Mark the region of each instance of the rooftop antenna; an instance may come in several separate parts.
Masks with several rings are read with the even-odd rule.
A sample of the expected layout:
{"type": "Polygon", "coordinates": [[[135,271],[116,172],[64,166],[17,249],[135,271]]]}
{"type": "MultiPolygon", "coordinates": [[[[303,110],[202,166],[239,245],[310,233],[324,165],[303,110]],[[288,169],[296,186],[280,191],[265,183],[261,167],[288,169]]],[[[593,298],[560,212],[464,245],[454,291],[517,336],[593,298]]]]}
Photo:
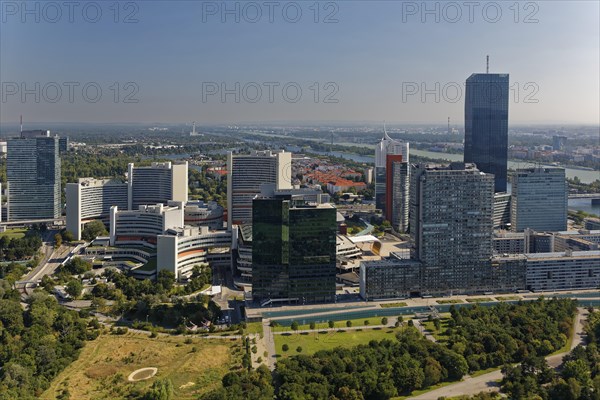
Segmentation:
{"type": "Polygon", "coordinates": [[[195,126],[196,122],[194,121],[193,120],[193,125],[192,136],[195,136],[196,134],[196,129],[195,131],[196,125],[195,126]]]}
{"type": "Polygon", "coordinates": [[[451,133],[450,126],[450,117],[448,117],[448,131],[449,135],[451,133]]]}
{"type": "Polygon", "coordinates": [[[489,74],[489,55],[487,55],[486,58],[486,74],[489,74]]]}
{"type": "Polygon", "coordinates": [[[22,136],[23,128],[23,122],[22,115],[20,115],[20,133],[22,136]]]}

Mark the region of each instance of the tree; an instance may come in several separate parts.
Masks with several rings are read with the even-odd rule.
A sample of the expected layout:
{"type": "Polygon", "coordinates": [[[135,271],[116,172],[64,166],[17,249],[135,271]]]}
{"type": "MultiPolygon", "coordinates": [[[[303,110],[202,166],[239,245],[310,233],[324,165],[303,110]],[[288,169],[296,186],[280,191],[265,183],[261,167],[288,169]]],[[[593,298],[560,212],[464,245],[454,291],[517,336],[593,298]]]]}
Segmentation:
{"type": "Polygon", "coordinates": [[[297,331],[299,327],[298,323],[297,321],[293,321],[291,324],[291,328],[293,331],[297,331]]]}
{"type": "Polygon", "coordinates": [[[65,287],[65,290],[67,294],[74,298],[78,298],[81,294],[83,289],[83,286],[79,280],[70,280],[65,287]]]}
{"type": "Polygon", "coordinates": [[[102,221],[95,220],[90,222],[85,225],[81,235],[83,239],[87,241],[93,241],[96,237],[100,236],[104,236],[108,234],[105,226],[102,221]]]}
{"type": "Polygon", "coordinates": [[[334,321],[330,320],[329,319],[328,324],[329,328],[334,328],[335,324],[334,321]]]}
{"type": "Polygon", "coordinates": [[[282,347],[282,351],[286,352],[290,349],[289,348],[288,344],[283,344],[282,347]]]}
{"type": "Polygon", "coordinates": [[[352,327],[352,321],[348,320],[347,322],[346,320],[346,326],[348,327],[352,327]]]}
{"type": "Polygon", "coordinates": [[[175,275],[172,271],[166,270],[160,270],[158,273],[156,283],[160,289],[162,293],[169,293],[172,289],[175,282],[175,275]]]}
{"type": "Polygon", "coordinates": [[[174,390],[172,383],[169,379],[161,379],[154,382],[150,390],[144,395],[143,400],[170,400],[173,398],[174,390]]]}
{"type": "Polygon", "coordinates": [[[387,325],[388,323],[388,319],[387,317],[383,317],[381,321],[382,326],[383,325],[387,325]]]}
{"type": "Polygon", "coordinates": [[[312,330],[314,330],[316,326],[315,322],[313,320],[311,323],[310,321],[309,328],[312,330]]]}
{"type": "Polygon", "coordinates": [[[303,349],[302,348],[301,346],[298,346],[296,349],[297,352],[300,353],[301,353],[303,349]]]}
{"type": "Polygon", "coordinates": [[[364,320],[364,325],[367,326],[370,324],[369,320],[367,319],[368,320],[364,320]]]}
{"type": "Polygon", "coordinates": [[[71,232],[67,230],[63,230],[61,233],[63,241],[67,242],[71,242],[75,240],[74,236],[71,232]]]}
{"type": "Polygon", "coordinates": [[[61,235],[61,234],[58,233],[54,235],[55,245],[55,247],[60,247],[62,245],[62,241],[63,239],[61,235]]]}

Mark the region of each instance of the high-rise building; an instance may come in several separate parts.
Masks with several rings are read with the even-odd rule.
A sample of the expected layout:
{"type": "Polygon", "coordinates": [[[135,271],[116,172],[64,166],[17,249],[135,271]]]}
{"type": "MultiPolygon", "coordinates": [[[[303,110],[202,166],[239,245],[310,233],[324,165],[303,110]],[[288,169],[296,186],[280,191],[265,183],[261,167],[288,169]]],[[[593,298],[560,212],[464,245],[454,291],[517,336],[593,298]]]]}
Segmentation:
{"type": "Polygon", "coordinates": [[[252,276],[252,290],[254,298],[263,302],[277,300],[301,303],[333,301],[335,297],[336,257],[336,210],[331,204],[308,205],[303,202],[296,202],[288,196],[276,198],[255,198],[253,203],[252,276]]]}
{"type": "Polygon", "coordinates": [[[564,150],[567,141],[567,137],[565,136],[560,135],[557,135],[553,136],[553,150],[557,151],[561,151],[564,150]]]}
{"type": "Polygon", "coordinates": [[[493,225],[494,229],[503,229],[507,227],[510,223],[510,205],[511,197],[510,193],[500,193],[498,192],[494,194],[493,217],[493,225]]]}
{"type": "Polygon", "coordinates": [[[111,180],[107,179],[103,180],[91,178],[82,178],[76,183],[67,183],[66,188],[66,229],[73,234],[76,240],[81,240],[82,224],[89,221],[97,219],[103,219],[108,220],[112,206],[117,206],[125,211],[128,207],[128,183],[117,180],[111,180]]]}
{"type": "Polygon", "coordinates": [[[50,131],[23,131],[21,137],[7,140],[7,211],[9,221],[59,218],[61,214],[61,165],[59,155],[59,136],[50,137],[50,131]]]}
{"type": "Polygon", "coordinates": [[[494,175],[495,181],[494,192],[506,192],[507,186],[508,120],[509,74],[487,74],[473,74],[466,80],[465,113],[465,140],[464,163],[475,163],[480,171],[494,175]]]}
{"type": "Polygon", "coordinates": [[[512,176],[511,225],[513,230],[520,232],[527,228],[537,231],[566,231],[567,225],[568,189],[565,176],[565,170],[561,168],[533,167],[535,168],[518,169],[512,176]]]}
{"type": "Polygon", "coordinates": [[[411,172],[410,207],[410,229],[412,242],[411,257],[422,263],[423,287],[426,290],[444,291],[455,290],[473,291],[492,286],[489,260],[492,255],[492,228],[494,176],[479,171],[474,164],[453,163],[449,165],[425,164],[413,165],[411,172]]]}
{"type": "Polygon", "coordinates": [[[401,155],[404,162],[409,162],[409,143],[395,140],[389,137],[384,126],[384,136],[378,144],[375,150],[375,194],[376,208],[381,209],[384,216],[388,215],[386,206],[387,196],[387,180],[388,180],[386,167],[388,155],[401,155]]]}
{"type": "Polygon", "coordinates": [[[162,162],[154,162],[151,166],[145,167],[136,167],[132,162],[128,166],[128,173],[129,195],[130,203],[128,209],[135,210],[141,205],[167,204],[169,200],[176,201],[186,202],[188,195],[188,161],[180,163],[162,162]]]}
{"type": "Polygon", "coordinates": [[[272,153],[271,151],[256,151],[248,155],[233,155],[230,151],[227,160],[227,203],[228,229],[231,229],[232,225],[252,222],[252,199],[261,192],[261,184],[270,183],[275,184],[277,189],[292,189],[291,176],[292,172],[291,153],[285,152],[272,153]]]}
{"type": "Polygon", "coordinates": [[[388,154],[386,161],[386,206],[385,219],[389,221],[394,229],[401,232],[406,232],[408,228],[409,202],[409,167],[407,162],[403,161],[402,155],[392,155],[388,154]]]}

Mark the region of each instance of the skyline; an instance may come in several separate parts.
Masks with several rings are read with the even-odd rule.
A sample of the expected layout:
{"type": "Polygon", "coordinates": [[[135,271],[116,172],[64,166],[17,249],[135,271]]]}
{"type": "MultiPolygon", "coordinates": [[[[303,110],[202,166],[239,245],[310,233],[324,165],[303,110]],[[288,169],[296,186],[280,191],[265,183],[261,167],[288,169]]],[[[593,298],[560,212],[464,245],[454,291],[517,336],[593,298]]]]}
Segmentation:
{"type": "Polygon", "coordinates": [[[600,36],[598,2],[520,2],[518,10],[506,3],[481,2],[471,15],[463,3],[457,2],[462,17],[454,24],[452,10],[443,2],[428,2],[433,14],[421,9],[421,2],[320,2],[318,16],[312,3],[276,2],[288,15],[273,11],[271,24],[264,3],[256,1],[262,16],[255,24],[248,3],[228,2],[224,11],[220,2],[170,2],[121,2],[118,11],[107,3],[81,2],[87,13],[62,9],[60,15],[40,2],[31,2],[28,15],[18,2],[2,2],[0,25],[1,125],[17,122],[21,114],[28,122],[119,123],[170,123],[198,121],[198,125],[292,121],[387,121],[391,124],[443,124],[449,116],[454,125],[464,126],[464,83],[471,74],[485,71],[486,54],[490,56],[490,72],[511,74],[509,124],[600,124],[599,102],[600,36]],[[302,11],[297,23],[292,22],[294,6],[302,11]],[[296,88],[303,90],[301,99],[293,103],[296,88]],[[97,87],[103,92],[99,100],[92,103],[97,87]],[[221,85],[233,91],[221,98],[221,85]],[[500,5],[499,19],[494,17],[495,4],[500,5]],[[101,9],[97,22],[93,22],[97,5],[101,9]],[[23,98],[24,89],[34,91],[23,98]],[[62,96],[52,103],[60,89],[62,96]],[[254,104],[259,89],[262,94],[254,104]]]}

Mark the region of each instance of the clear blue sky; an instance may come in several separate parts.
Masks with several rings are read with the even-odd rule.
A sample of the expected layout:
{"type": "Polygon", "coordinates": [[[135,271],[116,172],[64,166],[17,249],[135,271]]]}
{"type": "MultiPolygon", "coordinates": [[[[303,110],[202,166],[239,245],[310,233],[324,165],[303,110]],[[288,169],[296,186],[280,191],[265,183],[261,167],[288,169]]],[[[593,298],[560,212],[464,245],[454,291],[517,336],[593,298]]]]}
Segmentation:
{"type": "MultiPolygon", "coordinates": [[[[464,96],[455,102],[456,90],[472,72],[485,72],[485,55],[492,57],[490,71],[508,73],[513,86],[509,123],[599,123],[600,10],[598,1],[565,2],[561,1],[519,2],[517,17],[514,2],[478,2],[470,21],[469,10],[463,1],[456,2],[462,14],[457,20],[456,10],[439,1],[426,3],[431,10],[438,6],[439,23],[435,14],[424,14],[423,2],[363,1],[319,2],[319,16],[315,16],[314,1],[275,2],[272,23],[267,2],[227,2],[227,8],[239,7],[239,23],[234,14],[223,14],[222,2],[168,1],[118,2],[119,16],[113,1],[79,2],[70,20],[69,9],[59,0],[60,12],[43,2],[27,2],[33,13],[24,14],[22,2],[2,2],[0,20],[0,80],[2,84],[0,123],[16,122],[22,113],[27,122],[183,122],[214,123],[251,121],[371,121],[445,123],[448,116],[462,128],[464,96]],[[220,94],[203,96],[203,82],[223,83],[231,89],[239,81],[240,102],[236,104],[232,93],[222,103],[220,94]],[[296,104],[284,100],[282,86],[291,81],[302,89],[302,97],[296,104]],[[434,94],[402,96],[413,82],[434,90],[439,81],[439,103],[434,94]],[[95,103],[84,100],[82,86],[93,81],[102,89],[102,97],[95,103]],[[34,92],[39,81],[39,104],[32,93],[21,99],[22,84],[34,92]],[[262,97],[255,103],[249,102],[257,95],[252,81],[262,86],[262,97]],[[125,96],[137,88],[136,103],[124,103],[125,96]],[[67,82],[78,82],[70,103],[67,82]],[[277,82],[271,103],[266,82],[277,82]],[[62,97],[53,104],[57,85],[61,87],[62,97]],[[332,94],[337,103],[324,103],[326,94],[332,94]],[[298,22],[292,23],[298,7],[303,12],[298,22]],[[256,4],[263,15],[254,23],[256,4]],[[321,86],[316,103],[314,82],[321,86]],[[116,104],[114,100],[117,81],[120,87],[116,104]],[[497,18],[495,5],[499,5],[503,15],[497,18]],[[130,13],[135,23],[123,23],[130,13]],[[39,23],[34,19],[39,6],[39,23]],[[331,13],[331,23],[323,22],[331,13]],[[103,14],[96,19],[98,8],[103,14]]],[[[89,98],[95,97],[95,87],[88,87],[89,98]]],[[[295,96],[295,87],[289,87],[288,96],[295,96]]]]}

